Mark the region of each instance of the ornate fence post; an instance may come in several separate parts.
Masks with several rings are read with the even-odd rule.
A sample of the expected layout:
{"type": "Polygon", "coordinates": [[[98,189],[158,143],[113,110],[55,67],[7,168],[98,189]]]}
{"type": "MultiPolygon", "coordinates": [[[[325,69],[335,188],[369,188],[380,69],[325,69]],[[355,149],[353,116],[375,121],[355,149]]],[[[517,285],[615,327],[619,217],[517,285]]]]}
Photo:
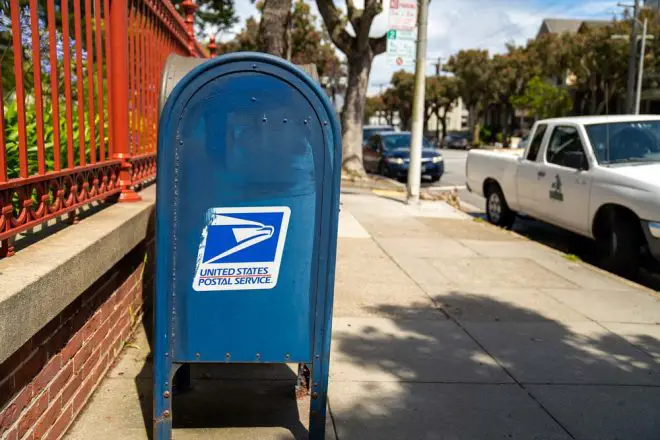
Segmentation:
{"type": "Polygon", "coordinates": [[[194,55],[195,53],[195,44],[196,42],[194,32],[194,14],[198,7],[192,0],[184,0],[181,4],[185,15],[184,19],[189,39],[189,43],[188,44],[190,53],[194,55]]]}
{"type": "Polygon", "coordinates": [[[129,95],[128,36],[128,0],[110,0],[110,44],[112,55],[111,69],[112,93],[110,99],[112,122],[111,126],[114,151],[113,159],[118,159],[122,161],[119,177],[119,184],[122,189],[119,200],[125,202],[142,200],[132,187],[132,171],[129,135],[129,95]]]}
{"type": "Polygon", "coordinates": [[[217,49],[216,40],[215,36],[211,36],[209,40],[209,45],[208,43],[207,48],[209,52],[209,58],[215,57],[217,49]]]}

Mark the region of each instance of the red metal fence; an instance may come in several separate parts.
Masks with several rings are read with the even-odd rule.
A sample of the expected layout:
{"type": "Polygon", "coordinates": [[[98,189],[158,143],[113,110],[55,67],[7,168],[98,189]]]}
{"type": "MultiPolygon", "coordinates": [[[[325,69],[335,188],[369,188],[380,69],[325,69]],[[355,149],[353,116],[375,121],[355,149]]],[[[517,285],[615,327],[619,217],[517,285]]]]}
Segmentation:
{"type": "Polygon", "coordinates": [[[14,0],[0,0],[0,194],[0,258],[13,252],[10,240],[14,235],[99,199],[139,200],[135,187],[155,178],[156,170],[156,141],[161,70],[168,55],[174,53],[191,56],[206,56],[206,51],[196,42],[193,32],[193,17],[196,7],[191,0],[182,2],[185,21],[168,0],[14,0]]]}

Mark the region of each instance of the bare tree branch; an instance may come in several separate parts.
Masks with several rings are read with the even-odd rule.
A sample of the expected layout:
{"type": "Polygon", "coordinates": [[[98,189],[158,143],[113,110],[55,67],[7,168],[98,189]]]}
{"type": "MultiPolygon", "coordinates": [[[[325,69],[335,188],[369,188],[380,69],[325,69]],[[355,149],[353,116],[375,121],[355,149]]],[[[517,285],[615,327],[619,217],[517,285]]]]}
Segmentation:
{"type": "Polygon", "coordinates": [[[343,53],[348,55],[352,50],[353,37],[351,37],[345,29],[345,23],[342,19],[341,14],[334,4],[333,0],[316,0],[317,5],[331,39],[333,42],[343,53]]]}
{"type": "Polygon", "coordinates": [[[347,16],[348,20],[351,24],[357,35],[358,29],[359,29],[363,11],[360,9],[356,8],[353,0],[346,0],[347,8],[347,16]]]}
{"type": "Polygon", "coordinates": [[[365,6],[359,21],[359,25],[355,30],[357,38],[357,43],[358,51],[362,52],[366,49],[369,43],[369,32],[375,16],[382,12],[382,0],[365,0],[365,6]]]}

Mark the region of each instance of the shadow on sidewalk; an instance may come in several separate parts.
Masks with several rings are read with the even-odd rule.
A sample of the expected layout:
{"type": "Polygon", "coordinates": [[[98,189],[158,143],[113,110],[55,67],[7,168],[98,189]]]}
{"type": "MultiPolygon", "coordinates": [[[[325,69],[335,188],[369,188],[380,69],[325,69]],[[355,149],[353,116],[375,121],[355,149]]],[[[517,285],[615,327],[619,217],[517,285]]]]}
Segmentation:
{"type": "MultiPolygon", "coordinates": [[[[285,364],[191,364],[191,389],[173,397],[173,428],[195,429],[208,428],[249,428],[280,427],[289,431],[291,435],[282,435],[281,439],[306,439],[308,431],[301,421],[294,387],[298,376],[285,364]]],[[[139,396],[143,419],[149,438],[153,439],[152,360],[151,353],[135,380],[139,396]]],[[[153,348],[152,312],[144,316],[144,324],[150,347],[153,348]]]]}
{"type": "MultiPolygon", "coordinates": [[[[637,347],[590,321],[568,325],[549,319],[533,311],[487,297],[456,291],[434,299],[460,324],[441,326],[439,320],[395,319],[384,327],[368,322],[357,329],[338,328],[333,337],[334,350],[343,363],[358,366],[364,377],[342,377],[330,385],[330,401],[339,439],[492,439],[496,438],[545,439],[565,438],[630,439],[657,439],[660,428],[657,410],[660,401],[660,341],[647,335],[631,336],[637,347]],[[507,375],[493,375],[502,367],[507,371],[507,375]],[[352,396],[346,397],[339,393],[339,388],[352,396]],[[469,334],[470,344],[463,341],[469,334]]],[[[409,307],[390,305],[369,308],[369,312],[382,316],[427,316],[428,306],[420,304],[409,307]]]]}
{"type": "MultiPolygon", "coordinates": [[[[593,240],[543,222],[529,218],[521,217],[516,220],[511,231],[530,240],[537,242],[566,254],[574,255],[584,262],[599,268],[606,270],[601,263],[601,255],[593,240]]],[[[660,268],[643,268],[636,277],[629,278],[629,280],[660,292],[660,268]]],[[[467,213],[473,217],[487,222],[486,216],[482,213],[467,213]]]]}

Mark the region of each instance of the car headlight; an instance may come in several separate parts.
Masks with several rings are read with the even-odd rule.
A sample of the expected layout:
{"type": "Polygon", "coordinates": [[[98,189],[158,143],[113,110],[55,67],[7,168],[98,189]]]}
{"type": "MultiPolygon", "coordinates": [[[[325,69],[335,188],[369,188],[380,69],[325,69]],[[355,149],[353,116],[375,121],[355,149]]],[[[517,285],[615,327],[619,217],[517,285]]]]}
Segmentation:
{"type": "Polygon", "coordinates": [[[432,162],[435,163],[439,163],[443,161],[443,157],[441,156],[436,156],[432,158],[432,162]]]}
{"type": "Polygon", "coordinates": [[[649,222],[648,225],[650,233],[653,237],[660,239],[660,222],[649,222]]]}
{"type": "Polygon", "coordinates": [[[392,157],[391,158],[387,158],[387,162],[394,164],[401,165],[404,163],[404,158],[392,157]]]}

